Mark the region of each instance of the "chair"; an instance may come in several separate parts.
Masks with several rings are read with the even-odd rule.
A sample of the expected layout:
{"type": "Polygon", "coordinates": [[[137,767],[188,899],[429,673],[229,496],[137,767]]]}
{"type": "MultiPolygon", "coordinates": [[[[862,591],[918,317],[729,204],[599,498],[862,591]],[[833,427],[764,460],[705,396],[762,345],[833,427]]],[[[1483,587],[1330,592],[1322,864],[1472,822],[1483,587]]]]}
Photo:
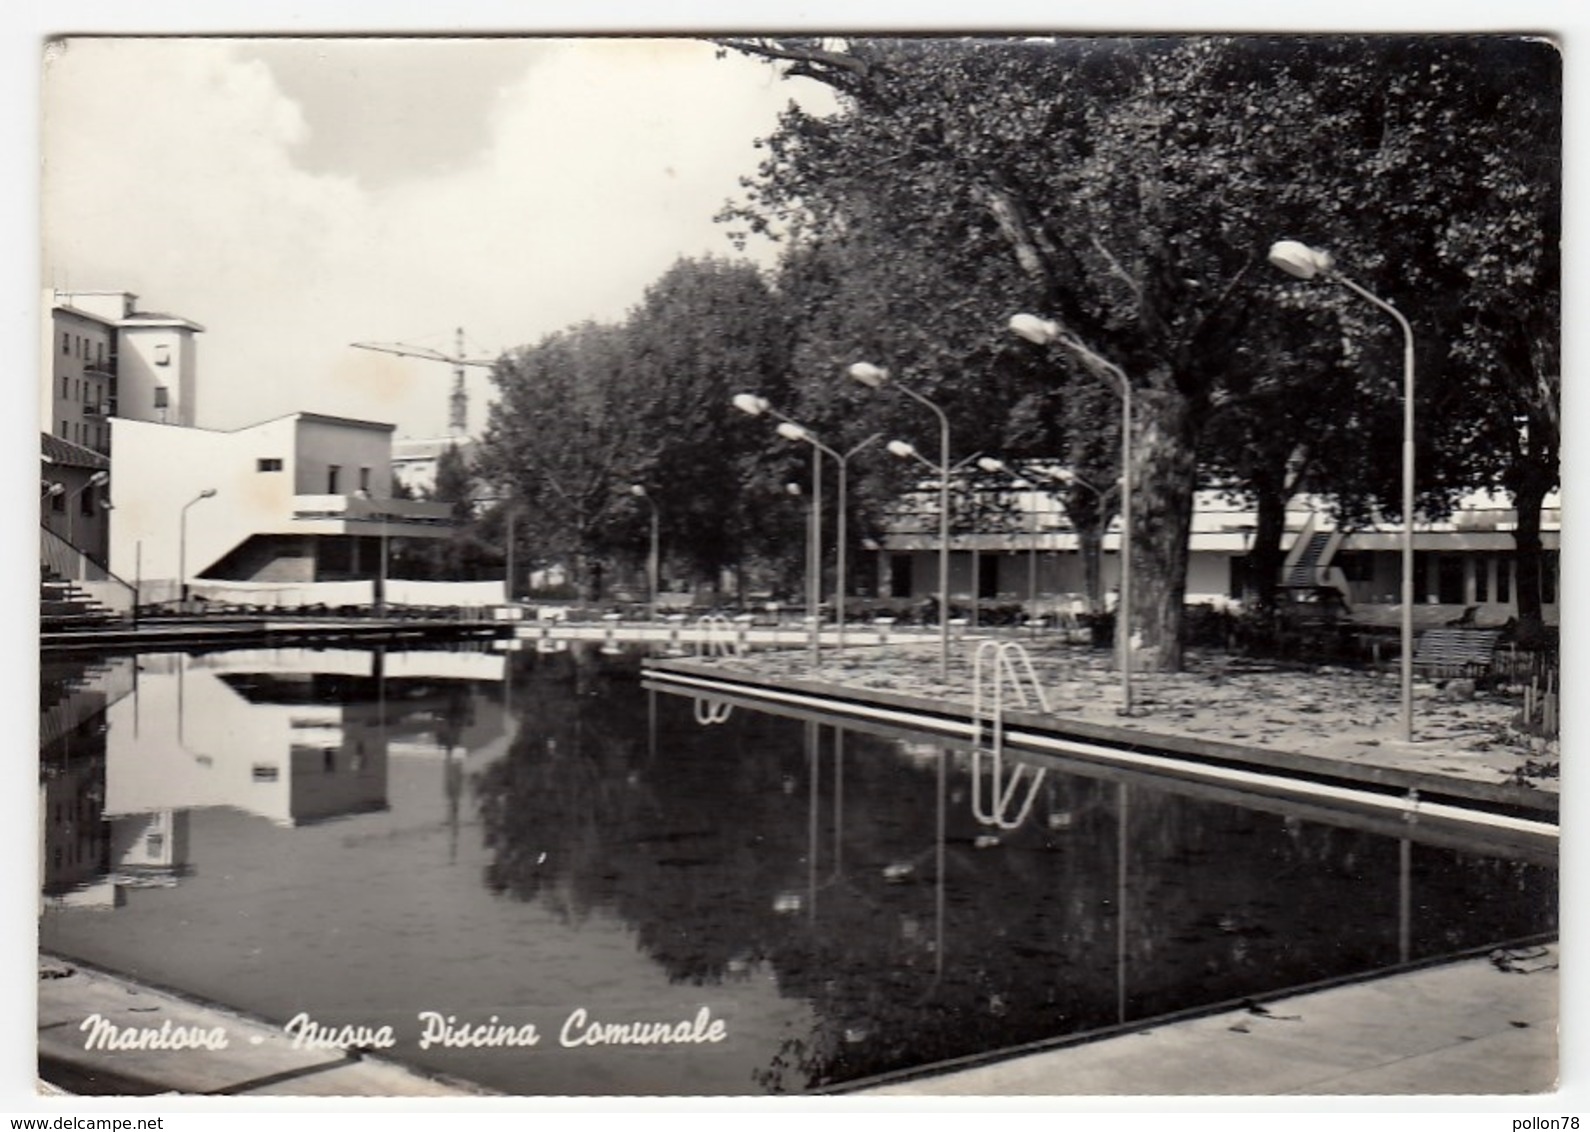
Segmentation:
{"type": "Polygon", "coordinates": [[[1413,660],[1414,669],[1441,677],[1459,676],[1476,677],[1489,673],[1501,634],[1500,630],[1463,628],[1427,629],[1418,639],[1413,660]]]}

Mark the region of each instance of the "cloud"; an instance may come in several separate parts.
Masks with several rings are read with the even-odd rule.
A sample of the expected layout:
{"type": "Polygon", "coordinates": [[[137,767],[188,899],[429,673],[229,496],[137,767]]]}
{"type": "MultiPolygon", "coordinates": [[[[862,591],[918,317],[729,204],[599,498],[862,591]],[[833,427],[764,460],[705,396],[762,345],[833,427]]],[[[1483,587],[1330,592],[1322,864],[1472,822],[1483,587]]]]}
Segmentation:
{"type": "MultiPolygon", "coordinates": [[[[686,40],[527,40],[523,76],[497,93],[479,151],[436,168],[415,129],[415,169],[404,176],[306,171],[298,160],[335,106],[295,102],[244,40],[74,39],[47,65],[45,101],[46,286],[133,289],[147,307],[177,312],[207,325],[200,348],[200,424],[228,428],[299,408],[395,421],[406,434],[436,434],[445,427],[449,374],[442,364],[367,356],[348,347],[355,340],[404,341],[450,350],[457,325],[487,351],[523,344],[578,320],[619,318],[677,256],[732,252],[713,214],[755,164],[754,138],[768,133],[794,88],[749,59],[714,59],[711,46],[686,40]]],[[[483,421],[487,383],[481,370],[471,370],[472,423],[483,421]]],[[[398,137],[380,147],[388,164],[398,137]]],[[[379,122],[377,110],[361,107],[360,117],[379,122]]]]}

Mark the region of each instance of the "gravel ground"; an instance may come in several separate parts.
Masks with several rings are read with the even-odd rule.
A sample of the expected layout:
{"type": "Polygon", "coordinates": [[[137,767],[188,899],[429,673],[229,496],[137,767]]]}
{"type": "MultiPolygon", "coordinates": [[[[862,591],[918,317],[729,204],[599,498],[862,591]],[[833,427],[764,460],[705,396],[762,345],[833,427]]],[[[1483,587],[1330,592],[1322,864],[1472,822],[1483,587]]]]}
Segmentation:
{"type": "MultiPolygon", "coordinates": [[[[1415,679],[1413,743],[1400,740],[1400,687],[1398,671],[1375,672],[1339,667],[1299,668],[1215,653],[1189,652],[1181,674],[1134,674],[1134,711],[1130,718],[1121,716],[1122,684],[1109,652],[1072,644],[1024,640],[1053,714],[1101,723],[1452,775],[1490,782],[1523,781],[1545,790],[1557,790],[1559,743],[1519,733],[1522,696],[1516,690],[1477,688],[1471,680],[1415,679]]],[[[829,646],[815,669],[806,650],[761,651],[722,664],[773,674],[970,702],[976,638],[952,641],[949,680],[941,679],[937,640],[848,647],[842,655],[829,646]]]]}

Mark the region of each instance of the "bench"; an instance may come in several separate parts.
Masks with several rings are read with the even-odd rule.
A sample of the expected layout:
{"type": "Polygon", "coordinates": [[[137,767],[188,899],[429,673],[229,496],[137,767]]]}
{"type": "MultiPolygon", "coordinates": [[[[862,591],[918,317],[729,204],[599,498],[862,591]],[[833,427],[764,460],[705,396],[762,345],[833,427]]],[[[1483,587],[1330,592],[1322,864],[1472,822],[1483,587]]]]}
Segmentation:
{"type": "Polygon", "coordinates": [[[1478,676],[1490,671],[1501,635],[1501,630],[1457,628],[1427,629],[1418,639],[1413,659],[1414,669],[1436,676],[1478,676]]]}

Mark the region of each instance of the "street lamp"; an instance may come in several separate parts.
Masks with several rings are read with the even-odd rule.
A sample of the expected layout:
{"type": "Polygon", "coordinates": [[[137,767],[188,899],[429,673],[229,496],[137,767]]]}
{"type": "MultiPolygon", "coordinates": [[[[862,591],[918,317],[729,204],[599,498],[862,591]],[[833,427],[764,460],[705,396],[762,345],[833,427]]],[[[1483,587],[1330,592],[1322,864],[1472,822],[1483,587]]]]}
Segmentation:
{"type": "MultiPolygon", "coordinates": [[[[940,523],[939,542],[940,665],[942,679],[948,681],[949,661],[949,511],[950,439],[948,418],[935,403],[908,387],[892,380],[888,370],[866,362],[858,362],[849,367],[848,374],[855,381],[874,390],[889,386],[929,409],[936,417],[940,426],[939,496],[940,523]]],[[[894,442],[889,445],[890,451],[900,456],[894,445],[904,442],[894,442]]],[[[914,456],[915,449],[905,445],[914,456]]]]}
{"type": "Polygon", "coordinates": [[[1284,240],[1273,244],[1267,256],[1270,263],[1295,278],[1309,280],[1320,277],[1339,284],[1388,314],[1398,323],[1404,335],[1404,398],[1402,456],[1402,503],[1403,521],[1401,585],[1401,730],[1404,743],[1413,740],[1412,672],[1413,648],[1414,543],[1413,539],[1415,463],[1414,435],[1415,421],[1415,373],[1414,340],[1411,325],[1399,310],[1338,271],[1330,254],[1297,241],[1284,240]]]}
{"type": "MultiPolygon", "coordinates": [[[[780,436],[792,441],[810,443],[815,450],[825,453],[834,459],[838,467],[838,481],[835,609],[838,651],[843,652],[847,571],[847,491],[848,463],[851,458],[880,438],[880,434],[874,433],[844,453],[839,452],[822,443],[810,430],[794,421],[784,418],[776,429],[780,436]]],[[[777,414],[770,406],[765,410],[777,414]]]]}
{"type": "Polygon", "coordinates": [[[188,586],[186,570],[186,544],[187,514],[189,509],[200,501],[214,497],[217,493],[215,488],[206,488],[182,506],[180,511],[179,534],[179,563],[178,574],[180,603],[185,611],[188,594],[188,586]]]}
{"type": "MultiPolygon", "coordinates": [[[[1133,712],[1132,615],[1132,507],[1133,489],[1131,456],[1133,409],[1132,388],[1123,371],[1110,364],[1109,370],[1115,379],[1114,387],[1121,400],[1121,513],[1122,527],[1120,549],[1121,570],[1120,597],[1117,613],[1116,633],[1122,679],[1122,714],[1130,716],[1133,712]]],[[[1060,337],[1062,332],[1058,323],[1025,313],[1012,316],[1007,327],[1019,337],[1038,345],[1047,345],[1060,337]]]]}
{"type": "MultiPolygon", "coordinates": [[[[814,480],[816,497],[819,505],[821,497],[817,452],[825,453],[834,459],[838,467],[837,533],[835,609],[838,650],[842,652],[844,645],[844,628],[847,575],[847,485],[849,460],[878,439],[881,434],[873,434],[842,454],[822,443],[812,431],[776,409],[767,398],[743,392],[732,399],[733,406],[751,416],[770,415],[781,421],[776,431],[787,440],[810,443],[814,449],[814,480]]],[[[817,554],[819,573],[821,551],[819,538],[817,554]]],[[[820,515],[817,529],[820,536],[820,515]]]]}
{"type": "Polygon", "coordinates": [[[67,494],[65,502],[67,521],[67,530],[66,541],[75,547],[74,528],[74,505],[76,501],[83,493],[108,482],[109,478],[109,471],[99,470],[94,472],[83,485],[67,494]]]}
{"type": "Polygon", "coordinates": [[[650,618],[654,623],[657,619],[657,606],[659,559],[659,511],[655,502],[649,495],[645,487],[639,484],[632,484],[629,490],[632,495],[646,502],[651,512],[651,535],[648,565],[649,607],[650,618]]]}
{"type": "MultiPolygon", "coordinates": [[[[819,518],[814,498],[808,509],[807,538],[807,604],[815,607],[820,588],[817,551],[819,528],[819,518]]],[[[814,615],[811,622],[811,638],[813,662],[814,666],[820,662],[819,626],[814,615]]],[[[800,498],[805,494],[798,483],[786,483],[786,492],[793,498],[800,498]]],[[[816,455],[814,450],[814,465],[816,455]]]]}

